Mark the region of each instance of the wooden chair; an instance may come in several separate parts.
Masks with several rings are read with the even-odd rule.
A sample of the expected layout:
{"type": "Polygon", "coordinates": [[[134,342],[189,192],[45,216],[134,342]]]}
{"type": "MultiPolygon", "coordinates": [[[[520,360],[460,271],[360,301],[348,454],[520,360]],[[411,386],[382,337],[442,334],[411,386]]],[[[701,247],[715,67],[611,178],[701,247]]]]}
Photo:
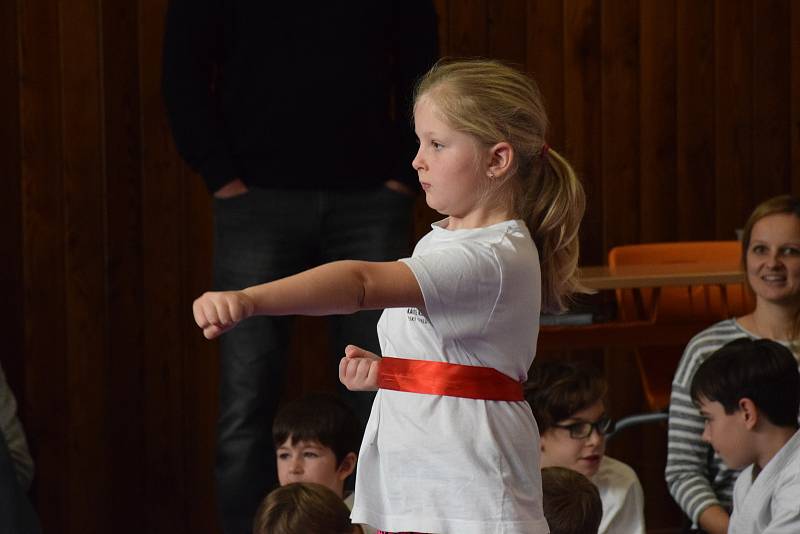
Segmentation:
{"type": "MultiPolygon", "coordinates": [[[[623,321],[647,320],[655,324],[697,324],[697,332],[722,319],[745,314],[754,307],[754,298],[744,283],[724,285],[707,285],[615,290],[619,317],[623,321]]],[[[702,264],[736,264],[740,261],[741,245],[739,241],[712,241],[708,242],[683,242],[628,245],[615,247],[609,252],[609,268],[643,264],[695,263],[702,264]]],[[[671,392],[671,382],[684,348],[682,343],[675,346],[639,347],[634,351],[647,409],[656,414],[626,421],[631,424],[654,419],[665,419],[671,392]]],[[[625,426],[625,421],[619,421],[618,430],[625,426]]]]}

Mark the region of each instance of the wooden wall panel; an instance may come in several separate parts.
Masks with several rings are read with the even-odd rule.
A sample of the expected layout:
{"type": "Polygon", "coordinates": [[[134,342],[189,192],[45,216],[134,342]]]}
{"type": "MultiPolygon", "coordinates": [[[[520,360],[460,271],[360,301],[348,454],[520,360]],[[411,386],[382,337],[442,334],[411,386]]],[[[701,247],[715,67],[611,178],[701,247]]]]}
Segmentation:
{"type": "Polygon", "coordinates": [[[101,11],[102,59],[100,66],[104,85],[105,175],[108,255],[107,261],[108,335],[107,362],[109,373],[106,383],[107,402],[115,409],[109,424],[114,481],[125,481],[125,485],[117,483],[111,497],[110,517],[127,518],[126,528],[146,532],[149,516],[139,503],[147,501],[148,476],[156,476],[146,463],[148,442],[145,403],[149,403],[147,385],[144,380],[146,355],[144,340],[148,309],[144,293],[144,256],[149,253],[143,249],[142,146],[140,127],[141,116],[138,11],[135,3],[103,2],[101,11]]]}
{"type": "Polygon", "coordinates": [[[68,524],[70,515],[69,412],[72,402],[65,379],[67,375],[67,335],[62,313],[65,304],[66,280],[65,270],[62,148],[60,141],[61,115],[60,87],[59,12],[50,5],[29,2],[19,4],[20,94],[20,148],[23,222],[20,228],[23,242],[25,332],[26,402],[30,415],[27,426],[32,452],[37,464],[36,496],[40,503],[50,503],[42,511],[42,526],[45,531],[58,531],[68,524]]]}
{"type": "Polygon", "coordinates": [[[105,510],[109,510],[112,484],[110,452],[103,441],[109,430],[107,425],[111,410],[105,401],[107,326],[105,285],[97,282],[105,279],[105,204],[102,160],[95,157],[103,142],[102,86],[98,66],[100,62],[99,6],[96,2],[84,1],[63,3],[60,10],[61,46],[60,62],[62,75],[61,98],[63,108],[60,132],[63,151],[66,297],[63,315],[67,333],[66,354],[67,368],[66,383],[69,399],[68,474],[65,478],[70,489],[69,532],[100,534],[114,528],[105,510]],[[93,508],[100,511],[95,514],[85,514],[93,508]]]}
{"type": "Polygon", "coordinates": [[[791,71],[787,67],[790,63],[789,32],[791,19],[788,0],[754,1],[753,8],[753,170],[753,203],[758,203],[772,196],[774,191],[789,191],[791,158],[790,143],[790,81],[791,71]]]}
{"type": "Polygon", "coordinates": [[[583,182],[587,200],[586,212],[581,231],[581,256],[584,262],[591,264],[603,263],[605,255],[603,211],[601,112],[601,67],[600,62],[601,40],[601,3],[597,0],[566,0],[564,11],[564,115],[565,155],[570,161],[583,182]]]}
{"type": "Polygon", "coordinates": [[[639,128],[641,156],[639,160],[640,192],[640,237],[642,241],[652,242],[678,240],[677,229],[673,217],[678,210],[676,179],[676,2],[671,0],[641,3],[640,54],[640,107],[639,128]]]}
{"type": "Polygon", "coordinates": [[[714,105],[715,77],[714,45],[715,9],[714,0],[677,0],[676,61],[677,112],[676,121],[676,183],[678,208],[676,215],[679,240],[711,240],[716,238],[715,210],[717,201],[716,194],[714,105]]]}
{"type": "MultiPolygon", "coordinates": [[[[210,199],[200,179],[187,169],[174,149],[160,97],[161,36],[167,0],[126,3],[90,0],[44,4],[16,1],[0,4],[0,68],[11,75],[0,78],[1,173],[8,184],[0,205],[0,278],[11,311],[0,314],[7,331],[0,357],[18,397],[38,467],[33,495],[46,531],[72,533],[126,532],[217,533],[213,488],[214,431],[217,406],[217,345],[204,340],[192,323],[190,302],[211,284],[212,224],[210,199]]],[[[603,263],[610,246],[629,242],[674,239],[729,239],[758,200],[787,191],[800,192],[800,6],[792,0],[560,0],[433,0],[439,15],[441,53],[456,56],[492,56],[518,63],[534,75],[542,91],[551,121],[548,142],[570,159],[584,181],[588,204],[581,235],[583,264],[603,263]]],[[[660,438],[650,431],[623,436],[612,447],[638,468],[649,493],[648,518],[654,527],[674,526],[679,520],[674,507],[667,506],[660,473],[653,473],[653,456],[634,453],[637,446],[660,438]]],[[[642,396],[625,352],[607,352],[604,363],[613,383],[634,384],[615,389],[610,408],[617,415],[639,411],[642,396]]],[[[309,390],[330,388],[334,379],[311,365],[313,349],[298,338],[295,347],[296,396],[309,390]]],[[[420,201],[415,208],[415,231],[419,237],[437,216],[420,201]]],[[[601,360],[596,354],[552,354],[546,356],[601,360]]]]}
{"type": "Polygon", "coordinates": [[[729,239],[734,237],[734,230],[742,225],[747,212],[752,209],[754,184],[753,175],[753,29],[752,21],[753,3],[747,0],[717,0],[716,7],[715,45],[716,61],[715,129],[716,185],[715,195],[718,201],[716,207],[716,235],[729,239]]]}

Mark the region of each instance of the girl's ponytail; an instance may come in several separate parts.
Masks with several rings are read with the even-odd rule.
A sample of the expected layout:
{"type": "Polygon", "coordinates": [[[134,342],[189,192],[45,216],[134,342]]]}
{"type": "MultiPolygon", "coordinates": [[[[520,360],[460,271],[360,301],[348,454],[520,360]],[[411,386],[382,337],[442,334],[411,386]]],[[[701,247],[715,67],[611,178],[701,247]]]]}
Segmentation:
{"type": "Polygon", "coordinates": [[[541,163],[538,167],[538,176],[530,176],[530,185],[523,195],[520,212],[526,215],[526,221],[539,251],[542,277],[542,311],[560,312],[565,310],[569,296],[577,292],[588,292],[578,281],[577,270],[579,251],[578,229],[585,210],[585,197],[582,185],[568,162],[554,150],[545,146],[541,154],[541,163]]]}

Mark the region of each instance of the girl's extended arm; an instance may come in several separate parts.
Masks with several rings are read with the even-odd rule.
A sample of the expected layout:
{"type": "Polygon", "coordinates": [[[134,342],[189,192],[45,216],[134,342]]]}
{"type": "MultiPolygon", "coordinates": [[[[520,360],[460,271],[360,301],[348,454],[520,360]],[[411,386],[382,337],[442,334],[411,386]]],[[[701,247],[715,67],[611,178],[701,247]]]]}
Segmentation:
{"type": "Polygon", "coordinates": [[[423,307],[424,303],[419,285],[409,267],[401,262],[369,262],[348,260],[326,264],[280,280],[250,287],[240,291],[207,292],[193,302],[193,311],[196,322],[203,331],[206,338],[211,339],[232,328],[240,321],[254,315],[316,315],[347,314],[366,309],[381,309],[395,307],[423,307]]]}

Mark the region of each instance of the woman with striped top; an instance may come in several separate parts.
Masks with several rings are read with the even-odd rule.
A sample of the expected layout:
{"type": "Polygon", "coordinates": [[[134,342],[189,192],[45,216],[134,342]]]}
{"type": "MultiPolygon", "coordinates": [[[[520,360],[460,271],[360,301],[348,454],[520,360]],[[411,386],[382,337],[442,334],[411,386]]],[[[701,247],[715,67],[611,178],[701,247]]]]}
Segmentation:
{"type": "Polygon", "coordinates": [[[669,416],[668,455],[665,473],[670,492],[695,526],[710,534],[727,533],[733,486],[739,471],[728,468],[710,446],[701,439],[705,422],[691,400],[689,392],[692,379],[698,367],[715,351],[734,339],[745,337],[753,339],[764,338],[776,340],[785,344],[797,354],[797,345],[800,340],[800,199],[785,195],[766,200],[756,208],[746,223],[742,240],[742,260],[749,284],[756,296],[756,309],[748,315],[719,322],[695,336],[686,347],[673,380],[669,416]]]}

